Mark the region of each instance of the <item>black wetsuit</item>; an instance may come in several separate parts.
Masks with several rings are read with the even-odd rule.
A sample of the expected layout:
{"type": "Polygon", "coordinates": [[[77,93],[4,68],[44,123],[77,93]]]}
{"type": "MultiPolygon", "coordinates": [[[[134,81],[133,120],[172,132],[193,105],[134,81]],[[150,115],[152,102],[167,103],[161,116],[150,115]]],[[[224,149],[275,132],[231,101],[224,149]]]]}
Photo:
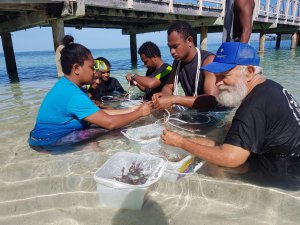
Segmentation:
{"type": "Polygon", "coordinates": [[[145,89],[145,93],[146,93],[144,97],[147,100],[151,100],[153,94],[160,92],[161,92],[162,89],[164,85],[165,85],[169,78],[169,76],[172,70],[172,68],[169,64],[165,63],[157,70],[153,69],[148,69],[146,73],[147,78],[148,77],[155,78],[159,79],[161,83],[160,86],[157,87],[153,89],[147,88],[145,89]]]}
{"type": "Polygon", "coordinates": [[[121,85],[117,79],[112,77],[109,77],[108,81],[105,82],[103,81],[99,84],[95,90],[91,90],[90,92],[94,100],[101,101],[101,97],[107,95],[109,95],[114,92],[118,92],[121,94],[127,93],[126,92],[121,85]]]}

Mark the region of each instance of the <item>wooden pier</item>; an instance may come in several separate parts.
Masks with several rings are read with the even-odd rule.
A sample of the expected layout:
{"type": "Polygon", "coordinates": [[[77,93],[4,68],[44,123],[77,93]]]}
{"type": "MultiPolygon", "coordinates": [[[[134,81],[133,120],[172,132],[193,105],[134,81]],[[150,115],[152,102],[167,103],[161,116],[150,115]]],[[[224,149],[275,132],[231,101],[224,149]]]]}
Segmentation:
{"type": "MultiPolygon", "coordinates": [[[[184,3],[179,0],[66,0],[2,0],[0,4],[0,31],[8,74],[12,79],[17,76],[17,72],[11,36],[11,32],[25,29],[37,26],[52,26],[54,49],[58,46],[58,42],[64,35],[64,27],[87,28],[109,28],[122,29],[122,34],[126,35],[130,35],[130,40],[131,58],[132,62],[137,62],[137,57],[136,34],[150,32],[166,30],[173,21],[178,20],[184,20],[190,23],[194,30],[195,34],[200,33],[200,47],[206,50],[207,40],[207,33],[222,32],[224,20],[225,4],[225,0],[195,0],[190,3],[184,3]]],[[[291,48],[295,48],[298,43],[299,46],[300,10],[300,1],[296,0],[255,0],[255,9],[253,15],[253,29],[252,33],[260,33],[260,46],[259,51],[264,51],[264,43],[266,34],[277,34],[276,47],[280,47],[280,42],[281,34],[292,34],[291,43],[291,48]]]]}

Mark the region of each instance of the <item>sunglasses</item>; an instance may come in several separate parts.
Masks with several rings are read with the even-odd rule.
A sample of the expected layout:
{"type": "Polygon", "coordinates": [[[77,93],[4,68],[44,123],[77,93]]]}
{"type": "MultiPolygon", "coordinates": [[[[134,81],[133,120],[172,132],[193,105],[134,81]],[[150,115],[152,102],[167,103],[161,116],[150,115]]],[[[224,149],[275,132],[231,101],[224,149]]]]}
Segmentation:
{"type": "Polygon", "coordinates": [[[100,72],[107,70],[107,66],[106,66],[105,62],[104,62],[101,60],[94,60],[94,70],[98,71],[102,71],[100,72]]]}

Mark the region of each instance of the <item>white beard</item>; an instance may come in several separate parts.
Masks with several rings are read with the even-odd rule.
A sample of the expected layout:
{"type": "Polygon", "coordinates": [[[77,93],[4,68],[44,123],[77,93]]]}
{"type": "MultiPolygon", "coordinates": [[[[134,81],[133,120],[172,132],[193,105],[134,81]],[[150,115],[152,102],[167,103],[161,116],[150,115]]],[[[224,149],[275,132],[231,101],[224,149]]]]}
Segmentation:
{"type": "Polygon", "coordinates": [[[219,96],[218,94],[217,101],[222,105],[228,107],[238,107],[246,96],[248,92],[248,90],[243,78],[241,77],[236,85],[232,86],[230,86],[222,84],[218,86],[219,92],[219,96]]]}

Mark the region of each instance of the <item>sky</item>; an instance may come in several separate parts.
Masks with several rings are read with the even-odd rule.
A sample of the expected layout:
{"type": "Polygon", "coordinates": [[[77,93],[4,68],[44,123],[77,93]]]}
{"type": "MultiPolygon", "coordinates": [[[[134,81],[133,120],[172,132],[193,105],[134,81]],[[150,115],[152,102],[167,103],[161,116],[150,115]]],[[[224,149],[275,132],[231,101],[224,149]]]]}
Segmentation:
{"type": "MultiPolygon", "coordinates": [[[[129,35],[122,35],[121,29],[88,28],[84,28],[80,30],[73,28],[65,27],[65,33],[73,36],[76,42],[84,45],[90,49],[124,48],[129,48],[129,35]]],[[[52,31],[51,27],[37,27],[28,29],[14,32],[11,33],[12,37],[14,52],[34,51],[54,50],[52,31]]],[[[137,48],[146,41],[151,41],[155,43],[159,46],[167,46],[167,31],[161,31],[159,32],[155,32],[140,34],[137,35],[137,48]]],[[[215,34],[208,34],[208,43],[221,42],[221,33],[217,33],[215,34]]],[[[2,41],[0,43],[0,52],[3,52],[2,41]]],[[[201,37],[198,34],[198,44],[201,37]]]]}

